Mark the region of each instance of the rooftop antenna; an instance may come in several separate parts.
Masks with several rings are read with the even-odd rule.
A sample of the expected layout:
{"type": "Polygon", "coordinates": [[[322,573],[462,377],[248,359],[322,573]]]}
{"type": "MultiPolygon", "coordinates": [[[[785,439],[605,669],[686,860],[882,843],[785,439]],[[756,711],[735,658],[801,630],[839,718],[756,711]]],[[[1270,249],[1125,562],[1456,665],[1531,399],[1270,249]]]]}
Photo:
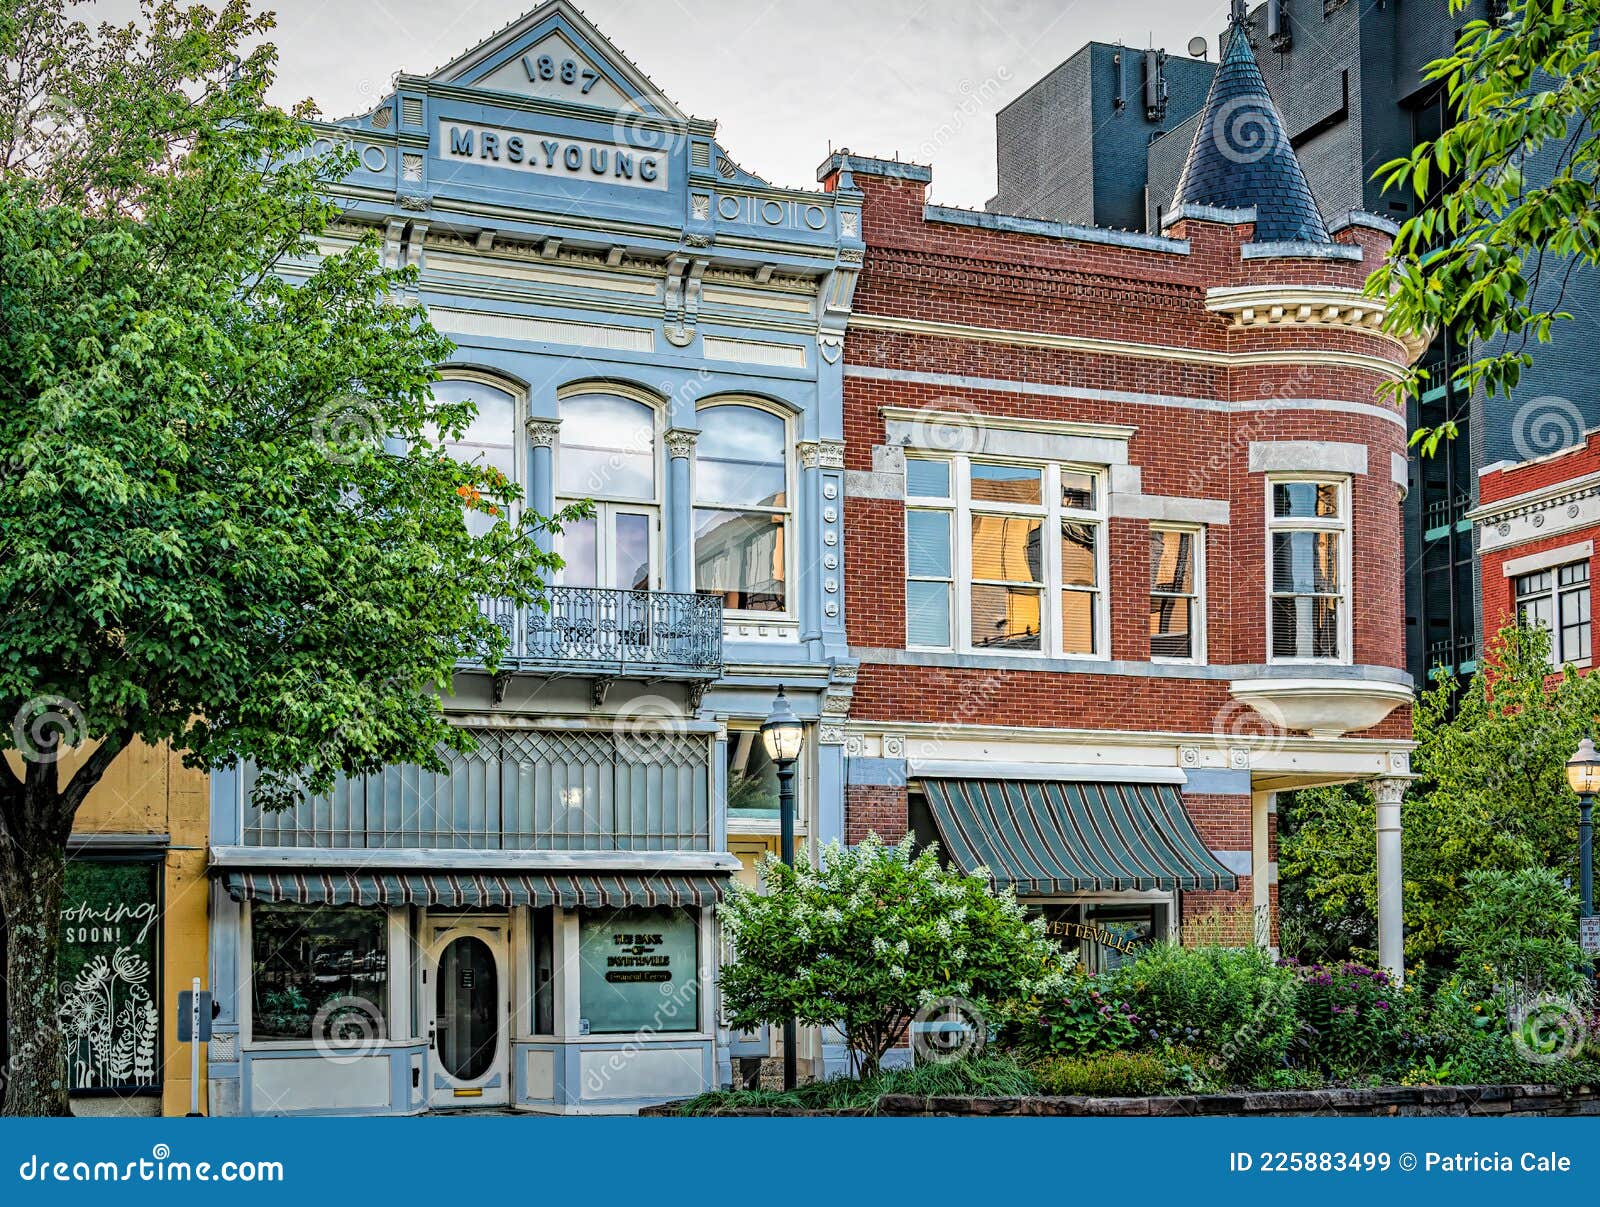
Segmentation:
{"type": "Polygon", "coordinates": [[[1247,13],[1246,0],[1231,0],[1230,25],[1234,26],[1243,27],[1247,22],[1248,17],[1247,13]]]}
{"type": "Polygon", "coordinates": [[[1208,45],[1207,40],[1202,36],[1196,36],[1189,41],[1187,48],[1188,52],[1192,57],[1202,60],[1207,60],[1208,45]]]}

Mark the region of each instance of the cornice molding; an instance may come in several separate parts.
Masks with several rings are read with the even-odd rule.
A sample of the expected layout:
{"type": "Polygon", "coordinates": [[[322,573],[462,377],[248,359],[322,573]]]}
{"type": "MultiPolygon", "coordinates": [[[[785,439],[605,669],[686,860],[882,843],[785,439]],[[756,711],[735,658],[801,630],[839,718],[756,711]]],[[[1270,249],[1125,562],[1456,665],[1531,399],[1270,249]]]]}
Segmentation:
{"type": "Polygon", "coordinates": [[[1245,287],[1210,289],[1206,295],[1206,310],[1230,317],[1232,330],[1270,328],[1338,328],[1357,331],[1382,339],[1404,353],[1409,366],[1426,350],[1427,341],[1417,336],[1407,340],[1381,329],[1389,308],[1385,301],[1364,295],[1360,290],[1334,287],[1311,288],[1288,285],[1262,285],[1245,287]]]}
{"type": "Polygon", "coordinates": [[[1399,380],[1406,368],[1386,358],[1350,352],[1289,349],[1278,351],[1227,352],[1016,329],[1006,329],[857,313],[849,319],[850,328],[940,338],[947,338],[1111,356],[1121,356],[1229,368],[1265,365],[1325,365],[1372,372],[1390,380],[1399,380]]]}

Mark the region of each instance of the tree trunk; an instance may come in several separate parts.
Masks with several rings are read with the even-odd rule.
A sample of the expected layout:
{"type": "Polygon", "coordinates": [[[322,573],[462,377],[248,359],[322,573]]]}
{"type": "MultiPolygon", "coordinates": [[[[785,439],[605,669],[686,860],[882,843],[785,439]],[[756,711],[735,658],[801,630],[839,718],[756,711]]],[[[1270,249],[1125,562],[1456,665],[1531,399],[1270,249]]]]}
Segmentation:
{"type": "Polygon", "coordinates": [[[31,827],[10,835],[12,842],[0,866],[0,901],[3,905],[7,930],[7,1019],[9,1035],[3,1114],[7,1116],[69,1116],[65,1048],[58,1021],[58,982],[65,837],[54,840],[31,827]]]}

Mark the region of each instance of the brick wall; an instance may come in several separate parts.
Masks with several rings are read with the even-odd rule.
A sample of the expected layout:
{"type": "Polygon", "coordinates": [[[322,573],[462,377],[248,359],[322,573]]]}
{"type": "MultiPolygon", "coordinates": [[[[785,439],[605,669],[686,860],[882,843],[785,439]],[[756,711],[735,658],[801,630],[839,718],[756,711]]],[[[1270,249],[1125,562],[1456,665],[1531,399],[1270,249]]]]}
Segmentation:
{"type": "Polygon", "coordinates": [[[905,786],[863,785],[847,785],[845,789],[845,843],[852,846],[865,839],[869,833],[875,833],[888,844],[898,843],[908,830],[907,793],[905,786]]]}

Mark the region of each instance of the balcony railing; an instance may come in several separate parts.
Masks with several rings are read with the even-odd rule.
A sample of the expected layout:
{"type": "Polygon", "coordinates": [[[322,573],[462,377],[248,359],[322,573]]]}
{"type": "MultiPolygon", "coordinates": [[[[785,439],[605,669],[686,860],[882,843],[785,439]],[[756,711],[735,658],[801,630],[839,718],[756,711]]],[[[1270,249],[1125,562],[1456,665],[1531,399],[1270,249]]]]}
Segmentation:
{"type": "Polygon", "coordinates": [[[722,671],[722,599],[709,595],[554,585],[546,590],[547,608],[536,606],[519,609],[504,599],[479,599],[480,610],[502,628],[510,643],[505,660],[513,667],[595,671],[610,674],[637,672],[715,678],[722,671]]]}

